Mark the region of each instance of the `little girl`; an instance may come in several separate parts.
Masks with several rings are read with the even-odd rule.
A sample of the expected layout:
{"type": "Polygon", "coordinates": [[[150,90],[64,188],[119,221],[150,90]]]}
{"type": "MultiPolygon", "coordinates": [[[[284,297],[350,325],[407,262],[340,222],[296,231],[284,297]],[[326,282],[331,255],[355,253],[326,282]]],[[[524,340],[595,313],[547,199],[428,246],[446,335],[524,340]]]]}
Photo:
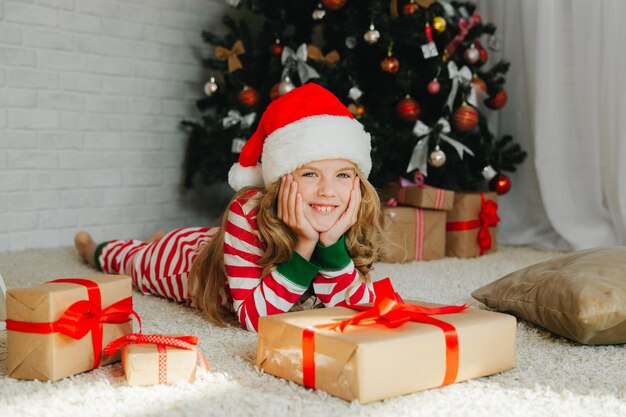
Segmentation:
{"type": "Polygon", "coordinates": [[[239,160],[229,171],[229,184],[237,191],[223,216],[220,227],[180,228],[146,242],[134,240],[114,240],[97,245],[86,232],[79,232],[74,241],[81,257],[104,272],[130,275],[135,286],[141,291],[188,303],[205,311],[212,322],[221,325],[234,313],[244,328],[256,331],[259,317],[302,308],[313,308],[322,304],[327,307],[365,303],[373,301],[369,272],[378,255],[381,232],[381,208],[376,191],[367,180],[371,167],[371,137],[336,97],[321,86],[311,83],[295,89],[271,103],[263,115],[256,131],[243,147],[239,160]]]}

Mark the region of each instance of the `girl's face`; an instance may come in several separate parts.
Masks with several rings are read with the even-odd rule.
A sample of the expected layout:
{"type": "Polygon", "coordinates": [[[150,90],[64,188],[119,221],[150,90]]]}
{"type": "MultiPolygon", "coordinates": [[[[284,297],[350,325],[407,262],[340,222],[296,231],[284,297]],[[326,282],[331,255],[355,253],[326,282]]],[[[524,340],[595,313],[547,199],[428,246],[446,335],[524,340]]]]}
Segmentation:
{"type": "Polygon", "coordinates": [[[356,171],[353,163],[344,159],[327,159],[310,162],[291,173],[298,185],[298,191],[302,196],[304,216],[316,231],[320,233],[327,231],[331,228],[348,207],[350,196],[356,177],[356,171]]]}

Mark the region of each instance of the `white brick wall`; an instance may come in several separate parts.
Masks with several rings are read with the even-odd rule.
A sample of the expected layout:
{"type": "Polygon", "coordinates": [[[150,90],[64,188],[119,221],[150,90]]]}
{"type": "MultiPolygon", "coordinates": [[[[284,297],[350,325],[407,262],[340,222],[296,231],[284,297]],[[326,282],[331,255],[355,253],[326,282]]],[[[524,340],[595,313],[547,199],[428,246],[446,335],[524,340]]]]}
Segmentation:
{"type": "Polygon", "coordinates": [[[15,250],[32,247],[71,246],[74,233],[81,229],[90,231],[97,240],[147,236],[155,230],[190,225],[211,225],[230,194],[224,186],[213,187],[187,194],[181,187],[182,167],[186,136],[178,127],[180,119],[195,115],[195,101],[202,95],[202,86],[208,77],[201,65],[200,58],[210,52],[201,39],[202,29],[221,30],[221,16],[229,9],[223,0],[1,0],[0,5],[0,250],[15,250]]]}

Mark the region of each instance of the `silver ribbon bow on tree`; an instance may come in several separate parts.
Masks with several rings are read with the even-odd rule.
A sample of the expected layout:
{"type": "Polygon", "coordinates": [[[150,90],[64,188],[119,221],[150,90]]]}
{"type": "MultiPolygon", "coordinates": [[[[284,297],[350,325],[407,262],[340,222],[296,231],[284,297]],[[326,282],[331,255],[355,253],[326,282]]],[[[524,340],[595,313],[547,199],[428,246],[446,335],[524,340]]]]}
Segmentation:
{"type": "Polygon", "coordinates": [[[307,49],[307,45],[304,43],[299,46],[295,53],[292,49],[284,46],[281,57],[281,62],[285,67],[282,74],[283,79],[289,75],[290,61],[295,63],[300,80],[302,84],[306,83],[310,78],[318,78],[320,77],[317,71],[312,67],[306,63],[308,54],[307,49]]]}
{"type": "MultiPolygon", "coordinates": [[[[472,73],[468,66],[464,66],[459,70],[455,62],[449,60],[448,67],[449,76],[452,81],[452,87],[446,103],[449,109],[452,110],[454,102],[457,92],[459,83],[466,84],[471,82],[472,78],[472,73]]],[[[470,98],[470,100],[475,100],[474,98],[470,98]]],[[[470,104],[476,105],[476,102],[470,104]]]]}
{"type": "Polygon", "coordinates": [[[455,11],[453,7],[448,1],[442,0],[438,0],[438,2],[443,8],[446,15],[451,17],[455,15],[455,11]]]}
{"type": "Polygon", "coordinates": [[[460,158],[463,159],[464,152],[474,156],[474,153],[465,145],[447,135],[451,130],[450,124],[446,119],[440,118],[431,128],[418,119],[413,129],[413,133],[419,138],[414,148],[406,171],[407,173],[417,169],[425,176],[427,176],[428,138],[434,127],[438,124],[443,126],[439,135],[440,139],[446,142],[455,148],[460,158]]]}
{"type": "Polygon", "coordinates": [[[244,116],[241,115],[239,111],[235,110],[229,110],[227,116],[222,119],[222,124],[224,128],[228,128],[238,124],[240,124],[242,128],[249,128],[253,124],[256,117],[256,112],[252,112],[244,116]]]}

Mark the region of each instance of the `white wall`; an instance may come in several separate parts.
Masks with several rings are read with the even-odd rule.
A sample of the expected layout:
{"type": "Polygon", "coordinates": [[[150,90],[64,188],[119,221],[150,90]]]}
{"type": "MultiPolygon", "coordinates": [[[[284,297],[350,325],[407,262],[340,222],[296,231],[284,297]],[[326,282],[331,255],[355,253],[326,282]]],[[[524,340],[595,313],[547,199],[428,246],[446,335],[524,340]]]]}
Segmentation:
{"type": "Polygon", "coordinates": [[[32,247],[71,246],[74,233],[81,228],[92,232],[97,240],[148,236],[154,229],[207,224],[211,217],[193,200],[198,198],[196,193],[186,193],[180,188],[186,135],[178,126],[180,119],[196,115],[194,102],[201,96],[206,77],[199,60],[209,52],[201,39],[202,28],[216,28],[227,7],[222,0],[1,0],[0,5],[0,250],[15,250],[32,247]]]}

